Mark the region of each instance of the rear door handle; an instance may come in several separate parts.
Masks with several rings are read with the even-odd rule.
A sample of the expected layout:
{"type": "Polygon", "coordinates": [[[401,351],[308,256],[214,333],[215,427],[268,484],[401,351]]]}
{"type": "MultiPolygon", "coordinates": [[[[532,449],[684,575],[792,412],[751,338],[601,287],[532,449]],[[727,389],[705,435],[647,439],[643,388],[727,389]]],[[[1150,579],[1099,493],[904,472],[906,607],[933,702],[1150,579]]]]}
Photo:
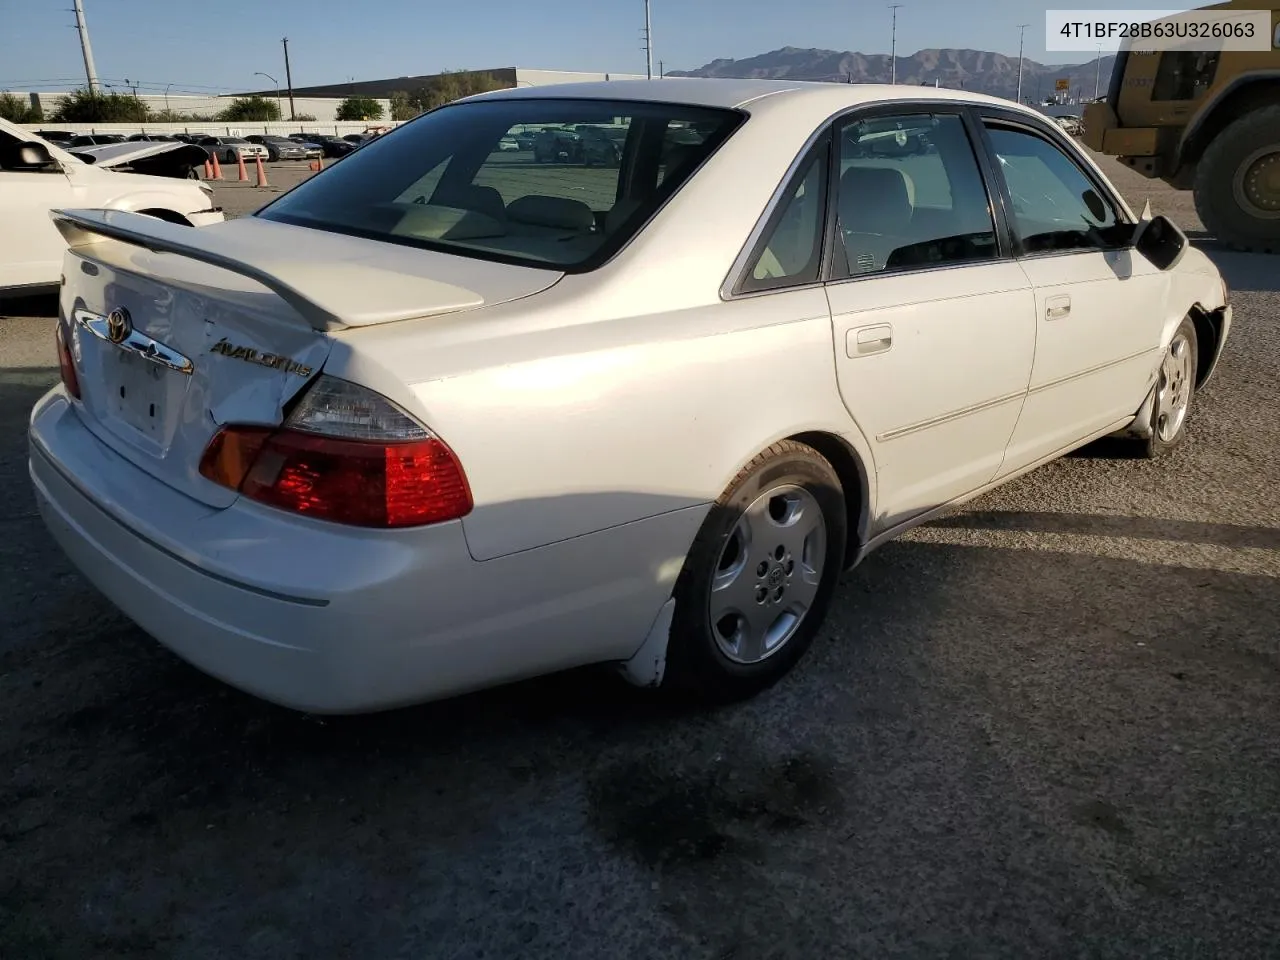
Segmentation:
{"type": "Polygon", "coordinates": [[[849,357],[854,358],[887,351],[892,347],[892,328],[887,323],[873,326],[854,329],[849,331],[846,338],[846,352],[849,357]]]}
{"type": "Polygon", "coordinates": [[[1046,299],[1046,320],[1053,320],[1060,319],[1069,315],[1071,310],[1071,301],[1069,296],[1064,294],[1052,296],[1046,299]]]}

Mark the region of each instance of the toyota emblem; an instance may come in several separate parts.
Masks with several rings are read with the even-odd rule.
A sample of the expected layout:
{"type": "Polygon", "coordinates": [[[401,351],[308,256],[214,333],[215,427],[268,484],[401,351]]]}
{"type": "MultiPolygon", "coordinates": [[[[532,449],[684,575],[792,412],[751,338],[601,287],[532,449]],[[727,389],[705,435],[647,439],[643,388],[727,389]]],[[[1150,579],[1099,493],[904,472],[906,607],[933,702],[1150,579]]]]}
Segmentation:
{"type": "Polygon", "coordinates": [[[107,315],[107,335],[111,343],[118,344],[124,342],[132,331],[132,326],[129,313],[123,308],[116,308],[107,315]]]}

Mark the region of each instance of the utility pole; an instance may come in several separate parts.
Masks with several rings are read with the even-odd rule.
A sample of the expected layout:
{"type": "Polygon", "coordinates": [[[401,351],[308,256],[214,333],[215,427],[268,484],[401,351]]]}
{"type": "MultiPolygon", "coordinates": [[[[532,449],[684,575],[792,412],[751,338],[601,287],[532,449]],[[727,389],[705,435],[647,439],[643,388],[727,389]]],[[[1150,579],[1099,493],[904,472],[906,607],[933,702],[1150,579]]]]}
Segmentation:
{"type": "Polygon", "coordinates": [[[664,61],[659,60],[659,77],[662,78],[665,76],[664,61]]]}
{"type": "Polygon", "coordinates": [[[891,84],[896,84],[896,11],[904,4],[889,4],[892,14],[891,39],[891,84]]]}
{"type": "Polygon", "coordinates": [[[645,0],[644,4],[645,8],[645,41],[646,63],[646,71],[647,79],[652,79],[653,75],[652,40],[650,0],[645,0]]]}
{"type": "Polygon", "coordinates": [[[288,50],[288,37],[282,39],[284,51],[284,56],[286,71],[286,79],[290,101],[290,117],[291,121],[296,120],[295,106],[291,80],[291,74],[288,50]]]}
{"type": "Polygon", "coordinates": [[[93,59],[87,25],[85,21],[82,0],[74,0],[74,11],[76,18],[76,24],[79,34],[89,91],[92,95],[99,93],[99,83],[93,59]]]}
{"type": "Polygon", "coordinates": [[[1017,81],[1017,91],[1016,100],[1020,105],[1022,101],[1021,95],[1022,87],[1023,65],[1023,51],[1024,47],[1023,43],[1025,30],[1028,24],[1019,25],[1020,33],[1019,55],[1017,81]]]}
{"type": "Polygon", "coordinates": [[[1100,84],[1100,77],[1101,55],[1102,46],[1100,43],[1097,47],[1098,51],[1098,57],[1096,65],[1095,82],[1095,88],[1094,99],[1095,101],[1099,98],[1100,84]]]}

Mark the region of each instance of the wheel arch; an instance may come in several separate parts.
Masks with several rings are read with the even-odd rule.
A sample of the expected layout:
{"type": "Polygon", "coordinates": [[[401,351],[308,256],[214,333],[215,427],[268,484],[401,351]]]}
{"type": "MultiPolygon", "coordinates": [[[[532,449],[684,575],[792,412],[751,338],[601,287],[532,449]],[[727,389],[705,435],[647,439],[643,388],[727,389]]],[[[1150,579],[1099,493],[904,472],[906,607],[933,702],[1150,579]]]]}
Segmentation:
{"type": "Polygon", "coordinates": [[[861,548],[868,538],[871,513],[871,475],[863,458],[847,440],[835,434],[823,431],[807,431],[794,434],[786,438],[811,447],[831,463],[840,481],[846,507],[846,542],[844,558],[845,569],[851,567],[861,548]]]}
{"type": "Polygon", "coordinates": [[[1219,357],[1225,319],[1223,309],[1209,310],[1197,301],[1191,307],[1186,315],[1190,317],[1196,330],[1197,346],[1197,368],[1194,386],[1198,389],[1207,381],[1215,368],[1219,357]]]}
{"type": "Polygon", "coordinates": [[[145,208],[135,211],[140,214],[151,216],[164,221],[178,225],[192,226],[191,222],[183,215],[173,210],[164,208],[145,208]]]}
{"type": "Polygon", "coordinates": [[[1213,97],[1208,103],[1204,104],[1184,131],[1178,146],[1177,160],[1178,168],[1192,167],[1198,163],[1207,147],[1219,133],[1236,120],[1254,110],[1280,104],[1280,70],[1259,70],[1240,74],[1213,97]]]}

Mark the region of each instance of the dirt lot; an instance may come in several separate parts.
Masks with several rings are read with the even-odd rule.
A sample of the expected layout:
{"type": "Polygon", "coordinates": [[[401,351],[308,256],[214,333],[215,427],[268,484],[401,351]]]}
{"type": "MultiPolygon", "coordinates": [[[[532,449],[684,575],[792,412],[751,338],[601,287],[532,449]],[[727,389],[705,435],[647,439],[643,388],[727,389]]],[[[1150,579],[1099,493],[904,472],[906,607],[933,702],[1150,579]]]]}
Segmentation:
{"type": "MultiPolygon", "coordinates": [[[[71,569],[37,519],[26,473],[24,426],[30,405],[56,378],[47,316],[0,318],[0,477],[11,494],[0,512],[0,769],[0,956],[7,958],[566,958],[1065,957],[1275,957],[1280,939],[1280,521],[1278,259],[1227,254],[1196,233],[1233,283],[1237,325],[1217,381],[1197,399],[1187,445],[1161,463],[1127,460],[1103,444],[1044,468],[885,548],[844,579],[828,626],[799,670],[766,696],[728,710],[678,715],[587,670],[381,717],[318,720],[264,705],[188,668],[127,622],[71,569]]],[[[1119,170],[1121,188],[1198,230],[1186,199],[1119,170]]],[[[265,191],[223,183],[219,200],[232,212],[253,210],[265,191]]],[[[297,175],[271,166],[273,187],[297,175]]]]}

